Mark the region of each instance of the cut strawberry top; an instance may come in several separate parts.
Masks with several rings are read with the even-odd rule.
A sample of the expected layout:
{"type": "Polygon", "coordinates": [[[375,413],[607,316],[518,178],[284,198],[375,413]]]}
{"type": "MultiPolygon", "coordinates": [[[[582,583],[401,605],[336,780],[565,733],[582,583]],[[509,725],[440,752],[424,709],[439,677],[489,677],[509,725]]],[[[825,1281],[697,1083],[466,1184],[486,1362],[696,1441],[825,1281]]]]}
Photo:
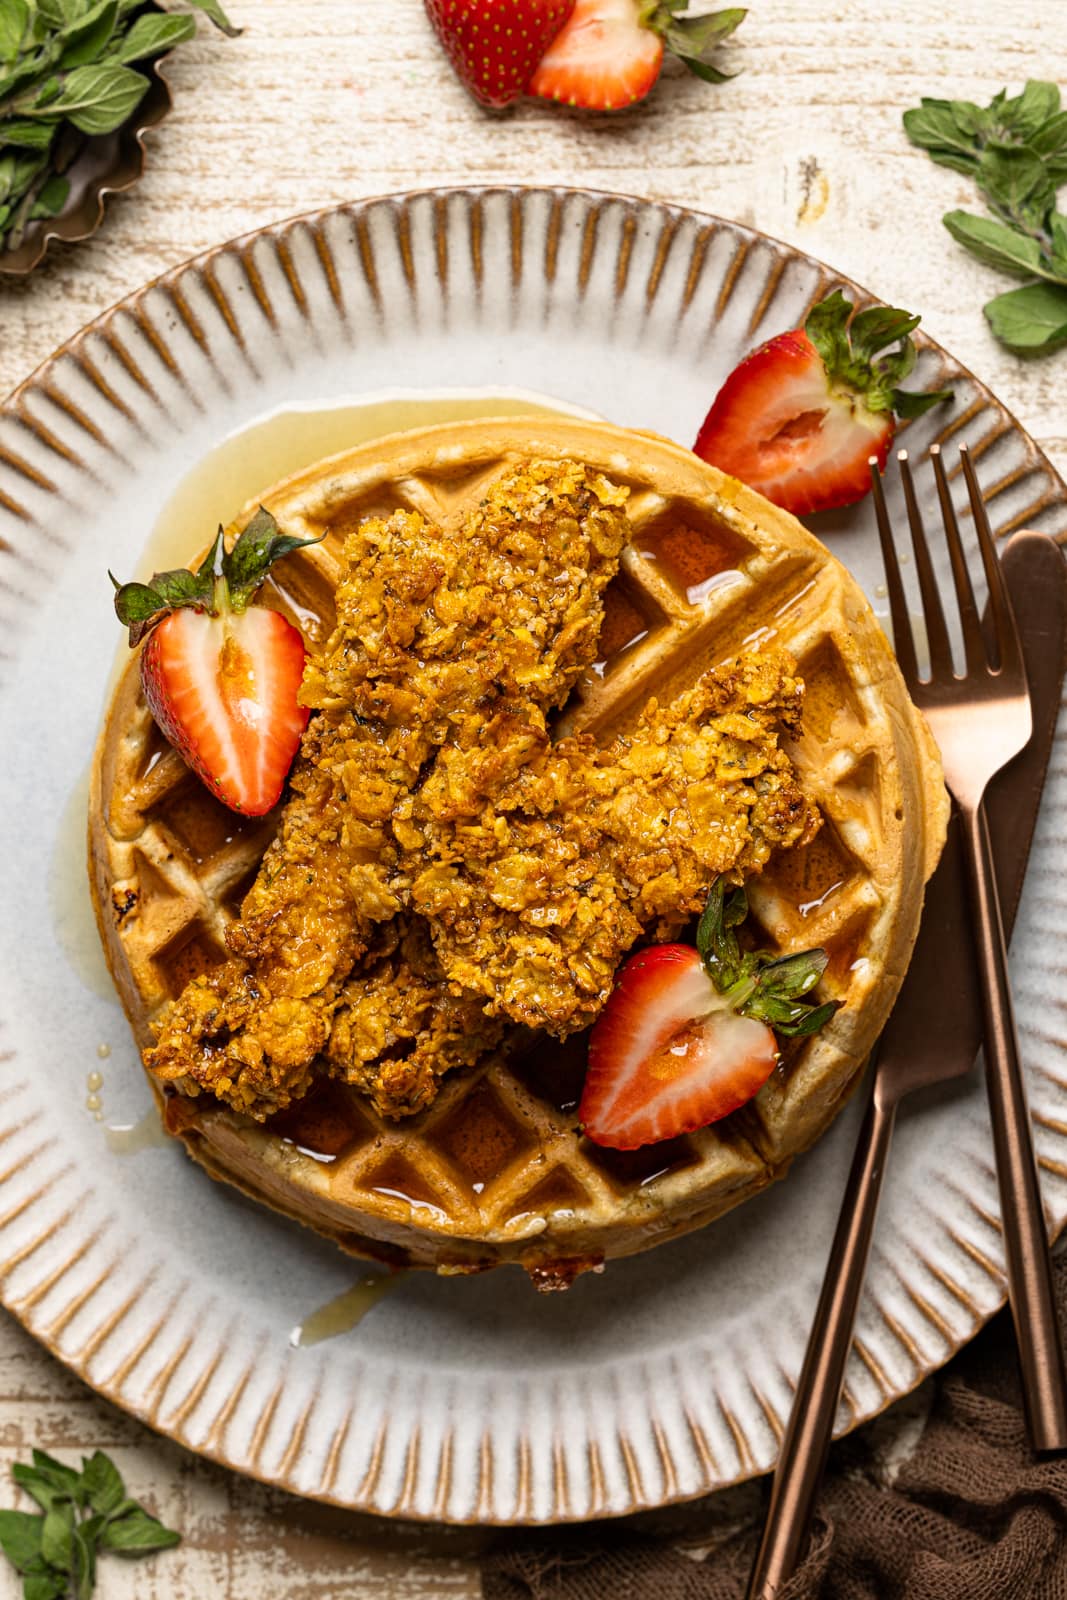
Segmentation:
{"type": "Polygon", "coordinates": [[[273,563],[290,551],[318,541],[281,536],[272,516],[261,508],[229,552],[224,551],[221,528],[214,546],[197,571],[182,569],[155,575],[149,584],[116,585],[116,612],[129,629],[131,646],[143,640],[141,677],[147,703],[160,728],[206,785],[230,808],[251,815],[262,815],[278,801],[309,712],[297,702],[305,658],[302,636],[280,613],[249,604],[273,563]]]}
{"type": "Polygon", "coordinates": [[[746,357],[726,380],[708,412],[693,449],[698,456],[748,484],[796,515],[850,505],[870,491],[869,458],[883,467],[896,430],[895,416],[914,416],[950,396],[948,392],[914,393],[898,387],[914,366],[916,354],[910,335],[920,320],[902,311],[877,306],[852,317],[852,304],[837,292],[813,310],[804,328],[777,335],[746,357]],[[883,356],[877,353],[896,340],[899,348],[883,356]]]}
{"type": "Polygon", "coordinates": [[[647,95],[659,75],[664,53],[663,38],[640,22],[636,0],[577,0],[572,16],[545,53],[528,85],[531,94],[588,109],[608,110],[621,108],[647,95]]]}
{"type": "Polygon", "coordinates": [[[741,952],[734,930],[748,910],[743,890],[726,893],[721,878],[712,890],[698,933],[698,948],[677,944],[653,946],[632,957],[621,970],[614,990],[590,1037],[588,1068],[579,1113],[588,1138],[603,1146],[629,1150],[694,1131],[726,1116],[748,1102],[766,1082],[779,1058],[775,1029],[782,1034],[814,1033],[837,1009],[835,1001],[813,1006],[801,1000],[825,971],[826,952],[810,951],[782,958],[741,952]]]}
{"type": "Polygon", "coordinates": [[[679,57],[691,71],[707,81],[722,82],[728,76],[712,64],[711,57],[720,42],[736,29],[746,14],[742,7],[696,16],[687,16],[688,0],[576,0],[571,15],[547,48],[528,85],[530,94],[588,110],[618,110],[645,97],[658,79],[666,50],[679,57]]]}
{"type": "Polygon", "coordinates": [[[625,967],[618,986],[590,1039],[588,1072],[579,1115],[591,1140],[619,1149],[632,1149],[698,1129],[732,1112],[758,1092],[777,1062],[777,1044],[767,1025],[737,1014],[712,984],[695,949],[677,944],[653,947],[636,955],[625,967]]]}

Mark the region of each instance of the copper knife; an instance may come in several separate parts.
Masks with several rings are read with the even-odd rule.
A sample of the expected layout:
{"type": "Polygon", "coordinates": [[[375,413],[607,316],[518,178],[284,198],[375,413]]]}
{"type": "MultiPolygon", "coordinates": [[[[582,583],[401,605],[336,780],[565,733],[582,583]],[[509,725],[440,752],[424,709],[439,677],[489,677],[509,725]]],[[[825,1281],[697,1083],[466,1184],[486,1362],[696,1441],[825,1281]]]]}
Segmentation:
{"type": "MultiPolygon", "coordinates": [[[[859,1135],[823,1285],[772,1486],[768,1514],[748,1590],[749,1600],[774,1600],[791,1576],[804,1550],[836,1416],[897,1107],[907,1093],[971,1070],[982,1042],[982,1010],[967,932],[968,903],[961,840],[953,817],[940,863],[929,884],[919,936],[896,1006],[878,1044],[867,1113],[859,1135]]],[[[1031,742],[990,784],[986,804],[1005,928],[1009,937],[1014,924],[1056,728],[1067,661],[1067,564],[1057,543],[1043,535],[1023,531],[1010,539],[1002,552],[1003,568],[1015,611],[1029,678],[1034,726],[1031,742]]]]}

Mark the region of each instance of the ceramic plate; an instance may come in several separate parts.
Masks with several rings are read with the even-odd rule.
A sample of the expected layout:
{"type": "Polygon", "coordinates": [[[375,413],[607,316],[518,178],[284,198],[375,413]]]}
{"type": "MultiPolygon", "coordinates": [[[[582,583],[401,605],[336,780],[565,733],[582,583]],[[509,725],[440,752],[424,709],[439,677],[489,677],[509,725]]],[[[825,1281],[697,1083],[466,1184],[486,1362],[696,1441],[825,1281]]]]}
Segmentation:
{"type": "MultiPolygon", "coordinates": [[[[772,1466],[815,1300],[860,1110],[855,1103],[785,1181],[705,1231],[580,1280],[567,1295],[539,1297],[510,1270],[470,1280],[408,1275],[357,1326],[314,1344],[309,1335],[351,1320],[351,1298],[316,1321],[311,1314],[349,1292],[362,1269],[304,1230],[213,1184],[176,1149],[151,1142],[148,1091],[96,948],[84,872],[85,776],[119,642],[106,571],[144,572],[149,532],[190,471],[230,436],[279,408],[334,408],[391,390],[415,418],[428,392],[532,392],[688,443],[726,371],[760,338],[792,326],[840,280],[813,259],[731,223],[663,206],[585,192],[463,189],[368,201],[282,224],[203,256],[133,296],[68,343],[0,409],[0,695],[6,743],[0,786],[6,912],[0,942],[4,1058],[0,1116],[0,1282],[4,1304],[61,1359],[112,1400],[195,1451],[299,1493],[389,1515],[489,1522],[544,1522],[623,1513],[702,1493],[772,1466]]],[[[839,1426],[870,1417],[944,1361],[1004,1299],[1003,1255],[984,1094],[977,1074],[901,1118],[839,1426]]],[[[1067,1219],[1067,977],[1055,953],[1067,918],[1062,840],[1067,832],[1067,744],[1060,739],[1012,954],[1048,1211],[1058,1227],[1067,1219]]],[[[953,385],[955,399],[908,430],[915,455],[935,438],[971,444],[998,532],[1028,526],[1067,535],[1065,488],[1014,419],[943,350],[923,346],[917,386],[953,385]]],[[[336,445],[337,426],[303,415],[230,449],[209,510],[225,521],[244,463],[265,480],[336,445]]],[[[884,610],[871,516],[864,509],[812,522],[884,610]]],[[[170,521],[171,557],[196,547],[193,513],[170,521]]],[[[919,473],[923,496],[933,498],[928,463],[919,473]]]]}

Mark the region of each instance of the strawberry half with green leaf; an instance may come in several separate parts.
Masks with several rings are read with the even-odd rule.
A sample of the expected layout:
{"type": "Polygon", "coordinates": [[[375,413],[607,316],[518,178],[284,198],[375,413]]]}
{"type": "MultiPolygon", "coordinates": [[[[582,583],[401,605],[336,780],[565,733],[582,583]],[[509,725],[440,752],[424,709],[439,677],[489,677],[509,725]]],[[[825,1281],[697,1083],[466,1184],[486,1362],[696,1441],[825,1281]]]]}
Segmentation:
{"type": "Polygon", "coordinates": [[[572,11],[575,0],[426,0],[426,10],[461,82],[482,105],[503,108],[521,97],[547,48],[572,11]]]}
{"type": "Polygon", "coordinates": [[[910,336],[921,319],[897,308],[874,307],[853,315],[853,304],[837,291],[810,312],[804,328],[778,335],[747,356],[725,381],[706,417],[693,449],[698,456],[756,489],[775,504],[798,515],[851,505],[870,491],[869,459],[874,457],[882,469],[896,431],[896,418],[913,418],[951,397],[951,390],[917,393],[898,387],[915,366],[916,350],[910,336]]]}
{"type": "Polygon", "coordinates": [[[678,56],[693,73],[709,82],[724,82],[730,77],[712,64],[711,57],[717,46],[737,28],[746,15],[745,8],[732,8],[700,16],[686,16],[689,0],[577,0],[569,19],[552,41],[528,84],[530,94],[584,109],[611,110],[622,108],[645,97],[658,79],[666,51],[678,56]]]}
{"type": "Polygon", "coordinates": [[[148,706],[162,731],[207,786],[231,809],[253,816],[264,815],[278,800],[309,714],[297,701],[306,656],[300,632],[278,612],[250,604],[273,564],[290,552],[319,541],[282,535],[274,518],[262,506],[227,553],[222,530],[199,568],[156,573],[148,583],[115,584],[115,611],[128,630],[131,649],[143,641],[140,674],[148,706]]]}
{"type": "Polygon", "coordinates": [[[744,889],[727,890],[722,877],[712,889],[697,931],[697,948],[675,943],[652,946],[631,957],[621,970],[615,988],[590,1037],[588,1069],[579,1111],[587,1136],[598,1145],[627,1150],[675,1137],[718,1121],[753,1098],[771,1074],[778,1060],[777,1036],[809,1035],[819,1030],[838,1009],[839,1001],[812,1005],[802,999],[819,982],[828,960],[825,950],[810,950],[782,957],[741,950],[735,930],[748,914],[744,889]]]}

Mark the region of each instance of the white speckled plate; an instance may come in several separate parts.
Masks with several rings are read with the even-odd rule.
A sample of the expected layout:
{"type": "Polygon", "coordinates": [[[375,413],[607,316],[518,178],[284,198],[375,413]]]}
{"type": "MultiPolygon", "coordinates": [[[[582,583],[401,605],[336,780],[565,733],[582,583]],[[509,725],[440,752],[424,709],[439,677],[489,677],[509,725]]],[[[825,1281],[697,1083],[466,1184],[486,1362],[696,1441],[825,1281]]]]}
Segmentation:
{"type": "MultiPolygon", "coordinates": [[[[297,1492],[387,1514],[485,1522],[544,1522],[626,1512],[697,1494],[771,1466],[817,1292],[859,1111],[855,1104],[787,1180],[704,1232],[582,1279],[568,1295],[540,1298],[510,1271],[471,1280],[408,1276],[355,1328],[324,1343],[293,1347],[291,1330],[353,1284],[361,1269],[313,1236],[213,1184],[174,1147],[111,1151],[105,1126],[136,1123],[150,1102],[123,1019],[93,949],[83,865],[84,781],[118,641],[105,569],[133,573],[160,509],[192,467],[228,435],[278,407],[334,404],[386,390],[530,390],[689,442],[726,370],[759,338],[791,326],[839,280],[812,259],[731,223],[662,206],[577,191],[442,191],[351,205],[266,230],[177,269],[117,307],[65,346],[0,409],[0,697],[6,745],[0,787],[5,913],[0,939],[0,1289],[7,1308],[92,1386],[192,1449],[297,1492]],[[102,1123],[87,1106],[87,1076],[102,1069],[102,1123]]],[[[982,1084],[975,1075],[901,1120],[840,1425],[868,1418],[944,1361],[1004,1299],[1003,1254],[982,1084]]],[[[1067,915],[1061,842],[1067,829],[1067,741],[1058,744],[1013,952],[1017,993],[1047,1204],[1058,1227],[1067,1219],[1067,979],[1056,953],[1067,915]]],[[[970,442],[999,532],[1027,525],[1067,535],[1065,488],[1026,434],[986,391],[939,348],[924,347],[917,376],[922,387],[953,383],[956,400],[909,429],[914,453],[937,437],[970,442]]],[[[880,576],[866,509],[813,523],[874,594],[880,576]]]]}

